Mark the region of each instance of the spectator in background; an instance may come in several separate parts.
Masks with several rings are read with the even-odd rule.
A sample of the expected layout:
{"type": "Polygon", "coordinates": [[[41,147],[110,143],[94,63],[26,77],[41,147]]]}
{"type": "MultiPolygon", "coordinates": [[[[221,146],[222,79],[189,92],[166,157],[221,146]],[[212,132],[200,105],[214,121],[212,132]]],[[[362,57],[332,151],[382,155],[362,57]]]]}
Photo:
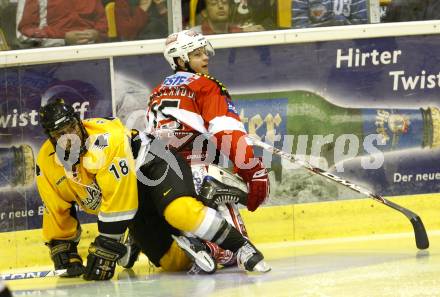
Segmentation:
{"type": "Polygon", "coordinates": [[[230,0],[199,0],[198,5],[198,11],[200,11],[201,20],[201,24],[191,29],[197,32],[201,33],[205,35],[215,34],[230,33],[246,32],[257,31],[263,31],[264,29],[261,25],[257,25],[250,23],[245,24],[245,26],[241,27],[231,22],[230,17],[232,12],[231,9],[231,4],[230,0]]]}
{"type": "Polygon", "coordinates": [[[299,28],[331,26],[345,25],[364,24],[368,23],[368,4],[367,0],[292,0],[292,28],[299,28]]]}
{"type": "Polygon", "coordinates": [[[19,4],[17,13],[18,31],[18,35],[23,47],[36,46],[46,47],[67,45],[88,44],[106,41],[107,37],[107,21],[101,0],[26,0],[19,4]]]}
{"type": "Polygon", "coordinates": [[[383,22],[395,22],[408,21],[429,20],[433,20],[440,19],[440,0],[393,0],[388,6],[386,12],[383,22]]]}
{"type": "Polygon", "coordinates": [[[245,32],[258,31],[270,29],[275,29],[276,7],[275,0],[234,0],[232,4],[230,1],[231,10],[230,19],[231,22],[243,28],[245,32]]]}
{"type": "Polygon", "coordinates": [[[8,50],[10,49],[6,40],[5,34],[4,33],[1,27],[0,28],[0,51],[8,50]]]}
{"type": "Polygon", "coordinates": [[[274,30],[279,28],[276,23],[277,15],[277,11],[276,6],[277,8],[276,0],[249,0],[249,4],[248,2],[251,18],[253,23],[262,25],[265,30],[274,30]]]}
{"type": "Polygon", "coordinates": [[[163,38],[168,35],[168,10],[166,6],[166,0],[115,0],[115,14],[118,37],[121,40],[139,40],[148,39],[163,38]]]}
{"type": "Polygon", "coordinates": [[[190,4],[191,0],[183,0],[181,1],[182,15],[182,20],[183,28],[187,28],[192,27],[188,24],[190,24],[190,4]]]}
{"type": "Polygon", "coordinates": [[[0,0],[0,50],[5,50],[17,48],[16,31],[16,19],[17,3],[12,1],[6,0],[0,0]]]}

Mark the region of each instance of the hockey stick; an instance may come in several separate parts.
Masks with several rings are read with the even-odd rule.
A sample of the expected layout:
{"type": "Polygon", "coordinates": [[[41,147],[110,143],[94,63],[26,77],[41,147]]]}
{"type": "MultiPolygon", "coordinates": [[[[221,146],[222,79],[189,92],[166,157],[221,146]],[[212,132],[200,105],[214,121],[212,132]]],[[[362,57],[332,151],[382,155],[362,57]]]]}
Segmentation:
{"type": "MultiPolygon", "coordinates": [[[[364,194],[373,199],[404,214],[410,221],[413,226],[417,248],[422,249],[427,249],[429,246],[429,239],[421,218],[413,212],[393,202],[386,199],[381,196],[341,178],[323,170],[297,158],[294,154],[290,154],[262,141],[248,135],[246,139],[254,145],[262,148],[270,152],[299,165],[312,172],[334,181],[359,193],[364,194]]],[[[180,110],[175,108],[166,107],[162,110],[162,114],[170,116],[177,120],[187,124],[195,130],[201,133],[205,137],[209,139],[213,135],[210,135],[204,126],[199,124],[195,125],[188,124],[180,110]]]]}
{"type": "Polygon", "coordinates": [[[57,270],[37,271],[33,271],[17,273],[3,274],[0,275],[0,280],[7,280],[5,281],[12,280],[24,279],[39,278],[52,277],[56,276],[60,276],[64,275],[67,271],[66,269],[60,269],[62,270],[57,270]]]}
{"type": "Polygon", "coordinates": [[[294,154],[290,154],[253,137],[247,136],[246,138],[253,144],[294,163],[314,173],[334,181],[359,193],[364,194],[373,199],[404,214],[410,221],[413,227],[415,236],[416,245],[418,249],[427,249],[429,246],[429,239],[423,223],[421,219],[417,214],[393,202],[386,199],[381,196],[341,178],[312,165],[298,158],[294,154]]]}

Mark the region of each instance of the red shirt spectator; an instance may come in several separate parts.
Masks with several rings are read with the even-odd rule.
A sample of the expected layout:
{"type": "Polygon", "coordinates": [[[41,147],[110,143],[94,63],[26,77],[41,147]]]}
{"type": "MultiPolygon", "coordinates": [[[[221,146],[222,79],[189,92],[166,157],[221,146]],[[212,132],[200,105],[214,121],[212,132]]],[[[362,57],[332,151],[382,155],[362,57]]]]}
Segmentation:
{"type": "Polygon", "coordinates": [[[26,0],[24,6],[19,6],[17,21],[20,41],[25,42],[34,42],[41,46],[52,46],[70,44],[84,44],[93,43],[106,40],[107,36],[107,21],[101,0],[49,0],[45,1],[33,0],[26,0]]]}
{"type": "Polygon", "coordinates": [[[163,23],[163,21],[167,21],[167,15],[168,11],[166,7],[165,0],[138,0],[137,4],[133,5],[133,1],[125,0],[115,0],[115,14],[118,37],[122,40],[151,39],[149,38],[161,38],[166,36],[161,36],[167,33],[167,28],[156,28],[155,24],[149,24],[153,22],[163,23]],[[158,34],[149,34],[149,30],[154,30],[158,34]],[[165,29],[166,32],[159,32],[165,29]],[[153,28],[148,28],[150,26],[153,28]]]}
{"type": "Polygon", "coordinates": [[[134,6],[130,5],[130,1],[126,0],[115,0],[115,12],[116,24],[119,37],[123,40],[135,40],[140,30],[144,27],[148,20],[148,9],[150,8],[152,1],[150,0],[140,0],[138,5],[134,6]]]}

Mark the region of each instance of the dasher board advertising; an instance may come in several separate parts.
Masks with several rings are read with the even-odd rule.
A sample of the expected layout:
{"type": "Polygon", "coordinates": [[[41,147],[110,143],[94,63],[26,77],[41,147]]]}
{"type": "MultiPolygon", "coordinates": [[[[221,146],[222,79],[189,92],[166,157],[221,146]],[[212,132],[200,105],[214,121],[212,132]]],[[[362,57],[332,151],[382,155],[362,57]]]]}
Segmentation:
{"type": "MultiPolygon", "coordinates": [[[[39,124],[39,108],[53,98],[60,97],[73,106],[81,118],[112,116],[112,107],[109,64],[107,60],[76,62],[6,68],[0,69],[0,164],[0,232],[41,228],[41,219],[44,209],[35,184],[35,166],[40,147],[47,138],[39,124]]],[[[92,219],[79,210],[78,214],[81,221],[86,222],[92,219]]]]}
{"type": "MultiPolygon", "coordinates": [[[[437,49],[440,42],[440,36],[423,36],[332,41],[298,44],[219,49],[209,62],[210,74],[225,84],[248,131],[268,141],[275,141],[276,147],[287,149],[344,178],[364,186],[379,194],[393,196],[399,195],[440,192],[440,158],[440,100],[440,54],[437,49]]],[[[146,108],[150,91],[172,72],[162,54],[144,56],[114,57],[116,114],[135,125],[143,125],[143,114],[139,111],[146,108]]],[[[279,159],[274,158],[271,165],[276,177],[276,182],[272,184],[272,204],[281,204],[357,198],[354,194],[322,181],[313,182],[313,177],[283,162],[283,169],[279,170],[279,159]]]]}

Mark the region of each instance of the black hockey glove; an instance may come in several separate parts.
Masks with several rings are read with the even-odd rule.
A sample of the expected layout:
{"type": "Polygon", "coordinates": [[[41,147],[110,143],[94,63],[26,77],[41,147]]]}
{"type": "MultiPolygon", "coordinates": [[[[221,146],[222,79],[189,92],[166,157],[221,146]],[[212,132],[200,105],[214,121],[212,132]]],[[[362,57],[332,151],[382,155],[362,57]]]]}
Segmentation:
{"type": "Polygon", "coordinates": [[[56,270],[63,269],[67,269],[67,272],[60,276],[65,277],[76,277],[82,275],[84,272],[84,267],[82,264],[82,260],[78,253],[77,248],[77,243],[73,241],[65,240],[53,240],[46,244],[50,249],[50,255],[53,262],[56,270]]]}
{"type": "Polygon", "coordinates": [[[125,245],[121,243],[114,239],[104,236],[100,235],[96,237],[94,242],[90,244],[89,250],[89,254],[87,258],[87,264],[84,275],[84,279],[89,280],[108,280],[113,277],[116,265],[116,261],[125,255],[127,251],[125,245]]]}

